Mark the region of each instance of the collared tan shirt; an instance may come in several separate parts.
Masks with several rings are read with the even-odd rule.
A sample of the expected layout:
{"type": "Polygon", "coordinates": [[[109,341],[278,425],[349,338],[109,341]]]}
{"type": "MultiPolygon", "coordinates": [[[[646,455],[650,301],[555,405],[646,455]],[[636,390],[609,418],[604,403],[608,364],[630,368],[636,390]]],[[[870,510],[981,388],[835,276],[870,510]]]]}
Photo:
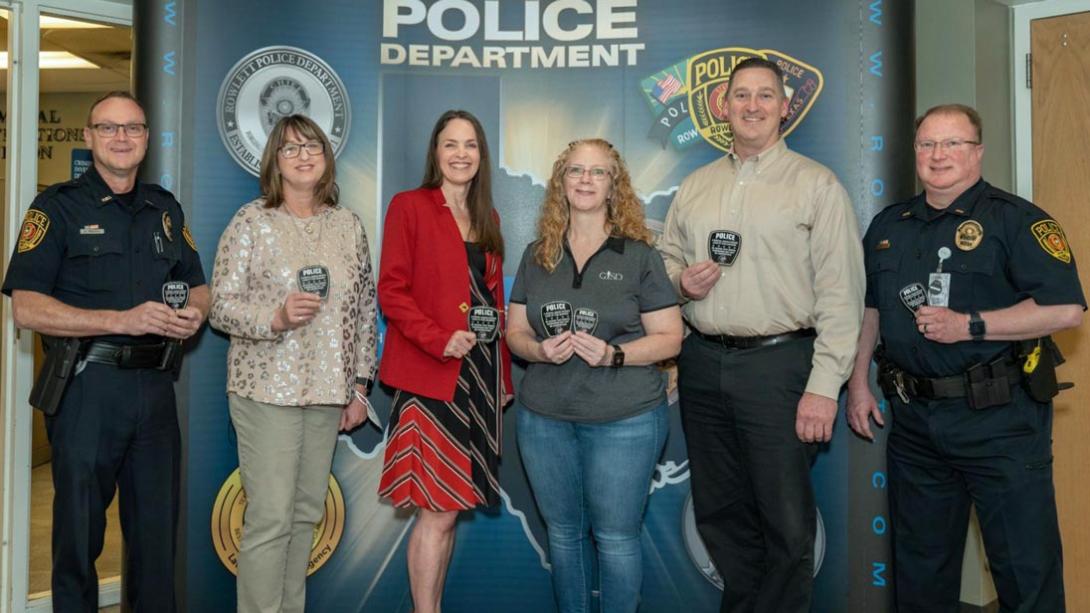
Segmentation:
{"type": "Polygon", "coordinates": [[[345,405],[350,401],[356,377],[374,379],[376,368],[376,294],[366,236],[358,216],[343,207],[330,207],[308,220],[295,219],[280,207],[267,209],[262,198],[241,207],[220,238],[211,285],[212,303],[209,319],[212,326],[231,335],[228,362],[227,391],[252,400],[284,406],[345,405]],[[299,328],[278,333],[271,330],[272,319],[290,292],[298,292],[298,270],[312,265],[324,265],[329,272],[328,294],[315,318],[299,328]]]}
{"type": "Polygon", "coordinates": [[[688,323],[704,334],[742,336],[774,335],[804,328],[817,329],[813,365],[806,391],[835,399],[851,372],[862,318],[865,280],[858,224],[848,195],[829,168],[788,149],[782,139],[767,150],[743,161],[732,153],[698,169],[683,181],[669,210],[659,245],[669,275],[680,295],[680,275],[685,268],[710,258],[708,240],[711,231],[728,230],[740,234],[740,249],[732,266],[722,266],[719,280],[704,299],[684,302],[682,311],[688,323]]]}

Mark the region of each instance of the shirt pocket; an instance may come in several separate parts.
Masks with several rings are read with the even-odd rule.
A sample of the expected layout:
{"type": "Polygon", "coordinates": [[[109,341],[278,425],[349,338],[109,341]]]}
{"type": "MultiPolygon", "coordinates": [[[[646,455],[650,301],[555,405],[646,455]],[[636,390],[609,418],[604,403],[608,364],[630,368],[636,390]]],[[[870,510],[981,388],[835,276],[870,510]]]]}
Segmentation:
{"type": "MultiPolygon", "coordinates": [[[[174,280],[170,273],[181,258],[180,247],[177,237],[171,241],[166,240],[165,237],[158,237],[153,235],[149,242],[150,253],[154,254],[153,260],[157,277],[166,280],[174,280]],[[161,247],[155,244],[157,238],[162,243],[161,247]]],[[[176,279],[184,281],[186,279],[176,279]]]]}
{"type": "Polygon", "coordinates": [[[70,273],[70,278],[90,291],[114,291],[126,285],[128,267],[125,261],[123,245],[119,237],[103,235],[81,235],[69,245],[66,264],[70,273]]]}
{"type": "Polygon", "coordinates": [[[998,296],[1004,293],[997,286],[1005,284],[1001,269],[997,264],[997,246],[986,243],[971,251],[961,253],[952,266],[948,269],[951,273],[950,308],[956,311],[982,310],[1004,305],[995,304],[998,296]]]}
{"type": "Polygon", "coordinates": [[[865,264],[868,290],[876,298],[879,309],[884,310],[896,307],[900,302],[900,289],[897,285],[898,273],[900,266],[900,260],[897,253],[886,250],[866,259],[865,264]]]}

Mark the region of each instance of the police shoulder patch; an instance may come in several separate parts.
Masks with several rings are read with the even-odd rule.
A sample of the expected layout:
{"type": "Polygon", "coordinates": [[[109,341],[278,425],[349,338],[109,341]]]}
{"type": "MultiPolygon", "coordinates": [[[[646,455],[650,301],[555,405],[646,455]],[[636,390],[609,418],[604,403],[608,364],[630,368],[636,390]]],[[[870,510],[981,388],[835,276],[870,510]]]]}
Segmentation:
{"type": "Polygon", "coordinates": [[[40,245],[46,234],[50,225],[50,219],[43,211],[36,209],[29,209],[26,214],[23,224],[21,228],[17,245],[17,253],[22,253],[30,251],[40,245]]]}
{"type": "Polygon", "coordinates": [[[197,251],[197,247],[189,229],[188,225],[183,225],[182,232],[182,236],[187,244],[193,251],[197,251]]]}
{"type": "Polygon", "coordinates": [[[1069,246],[1061,226],[1055,220],[1047,219],[1034,223],[1031,227],[1031,232],[1043,250],[1048,254],[1066,264],[1071,263],[1072,255],[1069,246]]]}

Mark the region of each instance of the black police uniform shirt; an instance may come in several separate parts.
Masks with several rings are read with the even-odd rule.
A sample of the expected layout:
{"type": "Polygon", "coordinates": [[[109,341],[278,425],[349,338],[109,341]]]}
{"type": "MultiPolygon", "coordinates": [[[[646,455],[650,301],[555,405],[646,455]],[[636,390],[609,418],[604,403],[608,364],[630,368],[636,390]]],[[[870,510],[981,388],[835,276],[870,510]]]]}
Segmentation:
{"type": "MultiPolygon", "coordinates": [[[[27,212],[2,288],[3,293],[10,296],[13,290],[27,290],[49,295],[70,306],[86,309],[126,310],[148,301],[162,302],[162,285],[167,281],[183,281],[194,287],[205,284],[201,263],[180,206],[171,193],[158,185],[137,182],[129,194],[114,195],[93,166],[78,178],[51,186],[37,196],[27,212]]],[[[113,336],[100,338],[124,342],[133,341],[132,337],[113,336]]],[[[150,337],[139,342],[155,340],[150,337]]]]}
{"type": "Polygon", "coordinates": [[[1010,341],[969,341],[946,344],[929,341],[917,329],[913,312],[901,301],[901,290],[916,282],[927,288],[930,274],[938,271],[940,249],[946,247],[951,254],[942,264],[942,272],[950,274],[949,308],[960,313],[983,312],[1009,307],[1031,297],[1039,305],[1079,304],[1086,307],[1074,258],[1060,225],[1038,206],[980,180],[942,211],[928,206],[923,193],[908,201],[889,206],[874,218],[863,240],[867,278],[865,306],[879,309],[880,335],[888,358],[914,376],[939,377],[961,374],[975,364],[989,362],[1011,347],[1010,341]]]}
{"type": "MultiPolygon", "coordinates": [[[[546,304],[565,303],[570,306],[570,319],[591,322],[579,309],[588,309],[598,316],[592,335],[609,343],[618,345],[646,336],[640,315],[677,305],[677,295],[666,273],[662,258],[654,248],[644,243],[619,237],[611,237],[585,262],[581,271],[577,271],[574,260],[566,243],[561,260],[551,274],[534,259],[535,242],[526,247],[510,295],[510,302],[525,305],[527,318],[537,338],[543,340],[553,335],[546,328],[546,319],[555,316],[542,314],[546,304]]],[[[577,422],[606,422],[631,417],[656,408],[665,400],[665,375],[656,366],[592,367],[575,354],[563,364],[531,362],[518,388],[521,403],[534,412],[556,419],[577,422]]]]}

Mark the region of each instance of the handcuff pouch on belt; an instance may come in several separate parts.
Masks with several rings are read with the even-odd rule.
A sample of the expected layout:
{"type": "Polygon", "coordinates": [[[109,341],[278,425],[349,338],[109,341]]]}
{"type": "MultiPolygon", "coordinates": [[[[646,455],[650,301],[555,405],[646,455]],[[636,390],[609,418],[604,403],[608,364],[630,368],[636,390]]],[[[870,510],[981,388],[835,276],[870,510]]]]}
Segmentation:
{"type": "Polygon", "coordinates": [[[1056,367],[1066,361],[1055,342],[1049,336],[1018,342],[1018,357],[1022,362],[1022,372],[1024,385],[1028,394],[1033,400],[1043,403],[1048,402],[1062,390],[1073,387],[1073,383],[1061,383],[1057,382],[1056,367]]]}
{"type": "Polygon", "coordinates": [[[972,409],[983,409],[1009,403],[1011,399],[1010,388],[1013,382],[1010,377],[1011,359],[1005,352],[988,364],[976,364],[960,376],[931,379],[913,377],[898,367],[886,357],[883,349],[880,345],[874,354],[878,365],[878,382],[887,398],[899,397],[906,405],[914,398],[923,398],[927,399],[964,397],[972,409]]]}
{"type": "Polygon", "coordinates": [[[45,353],[44,361],[27,400],[31,406],[40,410],[47,416],[55,415],[77,364],[80,360],[85,343],[83,339],[71,337],[49,337],[42,334],[42,342],[45,353]]]}

